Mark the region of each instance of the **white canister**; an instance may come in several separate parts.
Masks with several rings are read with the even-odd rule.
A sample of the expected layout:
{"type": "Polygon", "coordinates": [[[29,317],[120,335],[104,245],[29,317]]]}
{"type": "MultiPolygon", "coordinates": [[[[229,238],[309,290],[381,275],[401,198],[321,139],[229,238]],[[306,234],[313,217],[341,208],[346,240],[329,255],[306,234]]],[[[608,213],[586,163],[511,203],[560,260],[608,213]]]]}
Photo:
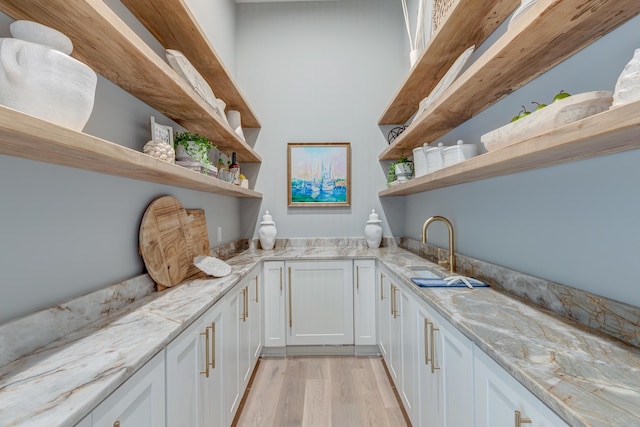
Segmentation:
{"type": "Polygon", "coordinates": [[[447,147],[443,149],[443,153],[444,167],[450,166],[471,158],[478,154],[478,146],[474,144],[464,144],[463,140],[458,140],[456,146],[447,147]]]}
{"type": "Polygon", "coordinates": [[[372,249],[379,248],[382,238],[382,230],[381,221],[378,214],[376,213],[375,209],[372,209],[369,219],[366,223],[365,229],[365,233],[366,241],[368,248],[372,249]]]}
{"type": "Polygon", "coordinates": [[[418,177],[427,174],[427,163],[425,153],[422,146],[417,148],[413,149],[413,153],[414,173],[415,177],[418,177]]]}
{"type": "Polygon", "coordinates": [[[272,217],[267,210],[263,217],[263,221],[260,223],[260,227],[258,232],[261,246],[263,250],[270,250],[274,248],[277,232],[275,224],[272,217]]]}
{"type": "Polygon", "coordinates": [[[439,142],[437,147],[428,147],[428,145],[423,146],[425,154],[427,165],[427,172],[429,173],[433,172],[442,168],[444,164],[442,153],[443,149],[443,142],[439,142]]]}

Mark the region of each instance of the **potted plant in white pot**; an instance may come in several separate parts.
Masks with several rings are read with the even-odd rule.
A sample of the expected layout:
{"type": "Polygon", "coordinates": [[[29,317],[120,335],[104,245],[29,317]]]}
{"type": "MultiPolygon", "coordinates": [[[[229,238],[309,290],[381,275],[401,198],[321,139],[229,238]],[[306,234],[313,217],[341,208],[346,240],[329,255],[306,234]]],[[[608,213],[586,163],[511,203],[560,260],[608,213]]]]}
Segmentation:
{"type": "Polygon", "coordinates": [[[174,140],[174,144],[176,156],[176,163],[188,167],[190,163],[199,162],[203,168],[202,172],[208,174],[211,172],[217,172],[217,168],[214,166],[209,157],[209,151],[216,147],[205,137],[196,133],[186,131],[176,133],[174,140]]]}
{"type": "Polygon", "coordinates": [[[400,182],[406,181],[413,177],[413,163],[408,157],[404,156],[399,159],[393,162],[389,165],[387,179],[387,185],[389,186],[395,183],[400,182]]]}

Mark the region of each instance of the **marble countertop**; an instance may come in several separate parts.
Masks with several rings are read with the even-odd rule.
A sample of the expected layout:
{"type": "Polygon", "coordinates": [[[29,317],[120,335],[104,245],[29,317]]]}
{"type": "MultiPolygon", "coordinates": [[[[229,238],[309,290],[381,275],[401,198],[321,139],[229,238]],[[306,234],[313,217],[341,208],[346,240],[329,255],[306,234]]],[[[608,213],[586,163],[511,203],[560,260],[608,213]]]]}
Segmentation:
{"type": "Polygon", "coordinates": [[[194,280],[160,293],[153,293],[34,352],[0,368],[0,425],[5,426],[69,426],[79,421],[129,377],[184,330],[263,260],[377,258],[402,279],[422,298],[572,426],[623,426],[640,425],[640,349],[589,330],[575,322],[492,289],[423,289],[412,285],[410,265],[434,265],[418,256],[399,248],[368,249],[364,248],[305,247],[280,249],[270,251],[250,250],[238,254],[226,261],[233,266],[231,275],[223,278],[194,280]]]}

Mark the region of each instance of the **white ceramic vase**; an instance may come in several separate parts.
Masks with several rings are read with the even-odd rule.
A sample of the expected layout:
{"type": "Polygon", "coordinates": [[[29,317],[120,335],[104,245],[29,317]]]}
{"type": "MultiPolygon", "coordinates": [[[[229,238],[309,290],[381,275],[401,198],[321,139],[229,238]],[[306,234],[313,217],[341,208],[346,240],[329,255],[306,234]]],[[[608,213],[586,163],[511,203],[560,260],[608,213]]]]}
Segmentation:
{"type": "Polygon", "coordinates": [[[241,115],[239,111],[235,110],[228,110],[226,114],[227,120],[230,126],[239,137],[245,142],[245,139],[242,128],[241,123],[241,115]]]}
{"type": "Polygon", "coordinates": [[[274,249],[277,232],[276,226],[271,216],[267,210],[263,217],[263,221],[260,223],[260,227],[258,231],[260,243],[263,250],[269,250],[274,249]]]}
{"type": "Polygon", "coordinates": [[[23,38],[0,38],[0,104],[78,131],[82,130],[89,118],[93,109],[97,77],[92,69],[68,55],[72,46],[71,42],[64,34],[43,25],[27,21],[15,21],[10,28],[13,36],[23,38]]]}
{"type": "Polygon", "coordinates": [[[381,221],[378,215],[373,208],[367,222],[365,226],[365,235],[367,247],[371,249],[379,248],[382,240],[382,230],[381,221]]]}

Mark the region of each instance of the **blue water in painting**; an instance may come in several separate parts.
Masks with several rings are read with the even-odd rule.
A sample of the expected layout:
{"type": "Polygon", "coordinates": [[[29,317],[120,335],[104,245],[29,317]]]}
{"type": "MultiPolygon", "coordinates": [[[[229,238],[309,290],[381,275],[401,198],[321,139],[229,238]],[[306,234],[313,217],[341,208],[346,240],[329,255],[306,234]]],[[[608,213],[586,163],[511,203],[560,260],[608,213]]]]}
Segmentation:
{"type": "Polygon", "coordinates": [[[294,181],[291,185],[292,203],[346,203],[347,197],[346,186],[340,185],[340,183],[323,187],[321,184],[317,184],[311,181],[294,181]]]}

